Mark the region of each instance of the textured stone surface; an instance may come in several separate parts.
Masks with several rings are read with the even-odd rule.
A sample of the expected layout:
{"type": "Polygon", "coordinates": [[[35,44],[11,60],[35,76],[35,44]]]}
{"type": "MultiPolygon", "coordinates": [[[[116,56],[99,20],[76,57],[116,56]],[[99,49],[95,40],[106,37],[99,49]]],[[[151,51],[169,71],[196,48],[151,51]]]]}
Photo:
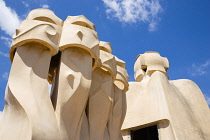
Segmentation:
{"type": "Polygon", "coordinates": [[[5,106],[0,123],[0,139],[5,140],[11,140],[15,139],[20,140],[89,140],[113,140],[122,139],[120,130],[123,120],[122,114],[125,114],[125,89],[116,89],[116,84],[113,82],[118,79],[117,72],[119,72],[127,89],[128,82],[127,75],[122,75],[127,73],[125,67],[118,70],[115,57],[112,53],[112,48],[110,43],[101,41],[98,38],[94,24],[83,15],[77,16],[68,16],[64,22],[55,15],[52,11],[45,9],[37,9],[30,12],[28,16],[16,31],[13,36],[13,40],[10,52],[10,56],[12,64],[8,82],[5,93],[5,106]],[[48,93],[48,82],[52,84],[51,93],[48,93]]]}
{"type": "Polygon", "coordinates": [[[134,67],[135,73],[136,82],[129,82],[129,89],[126,94],[127,98],[127,110],[125,120],[123,124],[122,131],[124,140],[131,140],[133,131],[153,125],[157,125],[158,129],[159,139],[164,140],[172,140],[185,139],[194,140],[201,139],[205,140],[210,138],[210,111],[202,93],[195,83],[189,80],[183,79],[179,80],[169,81],[166,71],[169,67],[168,59],[160,56],[157,52],[147,52],[138,56],[134,67]]]}
{"type": "Polygon", "coordinates": [[[68,16],[64,22],[56,16],[52,11],[45,9],[35,9],[29,13],[26,19],[22,23],[13,36],[10,54],[12,65],[5,93],[5,106],[0,121],[0,139],[3,140],[103,140],[131,140],[133,131],[153,125],[157,125],[159,139],[164,140],[177,140],[184,139],[191,140],[210,139],[210,130],[209,126],[210,118],[210,111],[201,91],[194,82],[185,79],[170,81],[168,79],[167,71],[169,64],[167,58],[161,57],[159,53],[155,52],[147,52],[138,56],[134,68],[136,82],[128,82],[129,78],[126,68],[126,63],[112,54],[112,48],[111,43],[99,40],[94,24],[83,15],[75,16],[68,16]],[[52,86],[50,94],[48,92],[48,81],[52,86]]]}

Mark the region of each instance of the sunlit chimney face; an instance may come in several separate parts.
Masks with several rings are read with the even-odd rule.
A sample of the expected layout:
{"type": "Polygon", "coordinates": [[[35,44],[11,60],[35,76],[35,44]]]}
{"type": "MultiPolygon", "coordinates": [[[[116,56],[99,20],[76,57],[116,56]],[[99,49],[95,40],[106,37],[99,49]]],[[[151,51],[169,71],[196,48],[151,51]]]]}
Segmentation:
{"type": "Polygon", "coordinates": [[[143,76],[147,75],[151,76],[155,71],[159,71],[165,74],[166,74],[167,70],[169,67],[169,63],[167,58],[163,57],[162,58],[158,52],[150,51],[148,52],[143,53],[145,54],[141,54],[137,57],[136,62],[134,66],[134,70],[135,76],[136,81],[142,81],[140,80],[144,77],[143,76]]]}
{"type": "Polygon", "coordinates": [[[32,10],[27,17],[26,21],[27,20],[33,20],[45,22],[57,25],[62,26],[63,22],[63,21],[56,16],[53,11],[46,9],[34,9],[36,10],[32,10]]]}

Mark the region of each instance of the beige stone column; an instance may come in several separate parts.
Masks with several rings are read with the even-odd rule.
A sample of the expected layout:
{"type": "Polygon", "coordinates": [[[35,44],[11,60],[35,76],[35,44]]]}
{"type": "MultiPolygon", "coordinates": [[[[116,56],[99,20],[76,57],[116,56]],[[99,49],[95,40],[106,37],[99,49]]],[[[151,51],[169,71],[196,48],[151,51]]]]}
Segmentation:
{"type": "Polygon", "coordinates": [[[148,126],[157,125],[159,139],[164,140],[175,140],[175,135],[172,127],[170,111],[168,105],[168,100],[167,102],[169,92],[171,92],[171,89],[167,74],[167,70],[169,67],[169,63],[167,58],[161,57],[159,53],[150,51],[145,53],[138,56],[134,66],[134,69],[136,82],[129,82],[129,89],[126,96],[127,100],[127,111],[124,123],[122,129],[124,133],[123,139],[126,140],[131,136],[131,132],[148,126]]]}
{"type": "Polygon", "coordinates": [[[22,22],[22,23],[13,36],[13,40],[10,52],[10,57],[13,62],[8,80],[8,84],[5,97],[6,104],[4,110],[3,115],[0,126],[0,139],[9,140],[16,139],[27,140],[32,139],[36,140],[47,139],[55,140],[59,139],[59,132],[56,119],[50,98],[48,92],[47,80],[49,67],[51,56],[56,54],[58,50],[58,41],[60,37],[62,21],[55,15],[52,11],[44,9],[37,9],[30,12],[26,20],[22,22]]]}
{"type": "Polygon", "coordinates": [[[88,112],[87,113],[89,124],[90,140],[108,140],[109,136],[107,127],[108,121],[112,107],[113,103],[114,89],[113,83],[116,73],[116,64],[114,56],[111,53],[111,46],[108,42],[104,42],[100,41],[100,51],[99,55],[100,61],[97,68],[93,71],[92,79],[92,83],[90,92],[89,101],[87,108],[88,112]]]}
{"type": "Polygon", "coordinates": [[[128,89],[128,80],[129,78],[126,70],[126,66],[125,62],[115,57],[117,66],[117,74],[114,83],[114,102],[111,116],[110,117],[108,126],[109,128],[109,132],[110,140],[122,140],[121,130],[120,132],[119,130],[121,129],[123,121],[124,121],[126,110],[126,97],[125,93],[128,89]]]}
{"type": "Polygon", "coordinates": [[[61,58],[60,59],[60,66],[59,70],[57,74],[57,81],[53,84],[56,84],[55,89],[53,93],[52,99],[61,135],[61,139],[68,140],[80,140],[80,135],[81,127],[85,112],[87,101],[89,95],[89,91],[91,84],[92,70],[96,65],[98,61],[99,41],[96,33],[93,24],[82,15],[80,16],[69,16],[64,22],[60,43],[61,58]]]}

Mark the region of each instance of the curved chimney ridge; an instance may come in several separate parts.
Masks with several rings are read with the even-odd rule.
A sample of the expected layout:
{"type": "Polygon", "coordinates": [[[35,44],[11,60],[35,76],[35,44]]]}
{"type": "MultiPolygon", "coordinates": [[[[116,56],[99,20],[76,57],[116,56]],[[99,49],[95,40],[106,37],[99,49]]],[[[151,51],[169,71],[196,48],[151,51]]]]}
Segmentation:
{"type": "Polygon", "coordinates": [[[94,24],[83,15],[75,16],[68,16],[64,22],[55,15],[53,11],[46,9],[36,9],[31,11],[12,37],[12,43],[10,51],[10,57],[12,65],[5,93],[5,105],[0,124],[0,140],[110,140],[154,140],[158,139],[165,140],[205,140],[210,139],[210,111],[202,93],[199,88],[194,82],[184,79],[170,81],[167,72],[169,65],[168,59],[161,56],[158,52],[150,51],[144,53],[138,56],[134,65],[135,82],[128,82],[129,78],[126,68],[126,63],[113,54],[111,43],[99,40],[94,24]],[[48,81],[52,86],[50,95],[48,92],[48,81]]]}

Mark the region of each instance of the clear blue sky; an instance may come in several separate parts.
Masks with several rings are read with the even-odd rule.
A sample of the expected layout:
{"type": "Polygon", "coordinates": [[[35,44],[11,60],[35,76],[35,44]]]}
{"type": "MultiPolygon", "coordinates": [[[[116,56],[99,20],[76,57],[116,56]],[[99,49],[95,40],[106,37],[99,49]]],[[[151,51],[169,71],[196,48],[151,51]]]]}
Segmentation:
{"type": "Polygon", "coordinates": [[[127,69],[130,77],[130,81],[134,81],[133,74],[133,66],[137,55],[149,51],[158,51],[162,56],[167,57],[170,63],[170,67],[168,73],[170,80],[183,79],[191,79],[200,87],[210,105],[210,0],[126,0],[63,0],[59,1],[53,0],[0,0],[0,110],[3,110],[4,102],[4,92],[8,77],[11,65],[8,55],[11,41],[11,37],[15,29],[26,16],[30,10],[43,7],[53,10],[57,16],[64,20],[65,20],[68,15],[73,16],[82,14],[95,24],[100,40],[103,41],[111,42],[113,49],[113,54],[123,60],[127,63],[127,69]]]}

